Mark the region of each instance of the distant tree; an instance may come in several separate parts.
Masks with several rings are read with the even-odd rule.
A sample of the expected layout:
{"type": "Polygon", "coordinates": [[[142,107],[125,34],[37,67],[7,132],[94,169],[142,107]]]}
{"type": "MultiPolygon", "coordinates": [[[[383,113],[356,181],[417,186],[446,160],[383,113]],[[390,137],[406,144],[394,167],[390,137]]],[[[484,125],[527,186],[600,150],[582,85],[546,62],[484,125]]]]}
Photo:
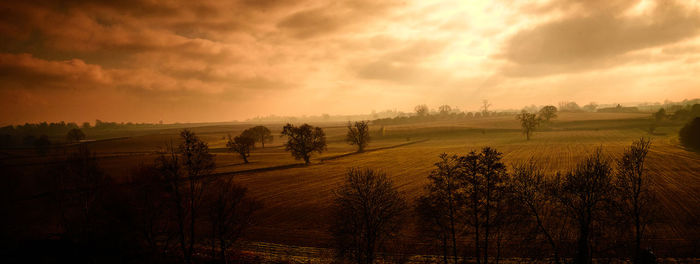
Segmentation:
{"type": "Polygon", "coordinates": [[[598,104],[594,102],[590,102],[589,104],[583,106],[583,110],[590,112],[594,112],[597,109],[598,105],[598,104]]]}
{"type": "Polygon", "coordinates": [[[465,114],[466,118],[473,118],[474,116],[475,115],[471,112],[468,112],[465,114]]]}
{"type": "Polygon", "coordinates": [[[553,119],[557,118],[557,109],[555,106],[549,105],[547,106],[545,106],[539,110],[539,117],[546,122],[548,122],[553,119]]]}
{"type": "Polygon", "coordinates": [[[577,164],[573,171],[568,172],[562,179],[558,179],[559,183],[554,186],[559,186],[555,192],[557,198],[567,214],[577,226],[577,244],[576,255],[574,259],[574,263],[581,264],[589,264],[592,262],[591,247],[591,237],[593,224],[601,221],[602,216],[608,209],[614,189],[613,184],[612,169],[609,159],[605,158],[602,153],[602,149],[598,148],[593,154],[587,157],[581,162],[577,164]]]}
{"type": "Polygon", "coordinates": [[[688,122],[681,128],[679,132],[679,136],[680,142],[684,145],[688,147],[696,150],[700,150],[700,117],[696,117],[688,122]]]}
{"type": "Polygon", "coordinates": [[[91,126],[89,122],[84,122],[81,127],[83,129],[87,129],[91,128],[91,126]]]}
{"type": "Polygon", "coordinates": [[[85,135],[80,129],[76,128],[72,129],[67,133],[66,138],[68,142],[78,142],[81,140],[85,139],[86,136],[85,135]]]}
{"type": "Polygon", "coordinates": [[[623,216],[632,227],[635,244],[634,243],[633,258],[636,263],[640,263],[642,250],[641,245],[645,229],[651,219],[656,202],[653,194],[651,190],[653,181],[650,174],[645,170],[644,163],[651,143],[649,139],[641,138],[633,143],[623,154],[621,158],[617,160],[617,173],[615,183],[619,205],[623,216]]]}
{"type": "Polygon", "coordinates": [[[666,119],[667,117],[667,116],[666,112],[664,108],[660,108],[658,111],[653,114],[653,118],[654,118],[656,122],[660,122],[666,119]]]}
{"type": "Polygon", "coordinates": [[[228,263],[228,253],[229,249],[243,234],[253,223],[253,213],[261,208],[261,203],[246,196],[247,188],[233,183],[233,178],[230,177],[225,179],[221,179],[213,185],[212,189],[208,194],[208,219],[211,226],[211,237],[210,241],[212,256],[215,259],[221,259],[221,263],[228,263]]]}
{"type": "Polygon", "coordinates": [[[225,146],[229,149],[227,150],[238,153],[244,161],[244,163],[249,163],[248,158],[250,155],[250,151],[254,148],[255,140],[254,138],[250,137],[251,136],[244,133],[232,139],[230,133],[228,136],[228,140],[225,146]]]}
{"type": "Polygon", "coordinates": [[[579,106],[576,102],[568,101],[561,101],[563,102],[559,102],[559,105],[558,110],[562,112],[576,112],[581,110],[579,106]]]}
{"type": "Polygon", "coordinates": [[[348,130],[346,137],[346,142],[352,145],[356,145],[358,148],[357,152],[363,152],[365,148],[370,141],[369,126],[369,121],[358,121],[353,123],[348,122],[347,126],[348,130]]]}
{"type": "Polygon", "coordinates": [[[435,165],[436,168],[428,175],[429,183],[426,187],[428,194],[418,198],[418,205],[416,209],[423,225],[423,230],[428,230],[430,234],[434,235],[436,239],[440,240],[443,248],[443,256],[445,263],[448,263],[447,258],[451,253],[454,263],[458,262],[457,236],[461,233],[462,228],[463,198],[460,178],[462,174],[462,170],[459,157],[455,155],[449,156],[443,153],[439,156],[440,160],[435,165]],[[453,251],[448,253],[450,247],[453,251]]]}
{"type": "Polygon", "coordinates": [[[482,108],[481,106],[482,112],[482,116],[485,117],[489,116],[489,108],[491,105],[491,103],[487,100],[483,100],[482,103],[482,108]]]}
{"type": "Polygon", "coordinates": [[[439,113],[442,115],[447,115],[452,112],[452,108],[448,105],[441,105],[439,108],[439,113]]]}
{"type": "Polygon", "coordinates": [[[386,241],[398,234],[408,208],[403,194],[398,191],[384,173],[379,172],[369,169],[352,168],[348,170],[345,184],[335,191],[335,198],[333,208],[333,222],[330,230],[335,239],[338,257],[352,259],[359,264],[373,264],[377,253],[383,249],[386,241]]]}
{"type": "Polygon", "coordinates": [[[555,201],[551,194],[548,180],[545,176],[544,171],[532,158],[527,161],[522,163],[518,163],[513,166],[513,172],[512,179],[509,184],[512,195],[523,210],[526,217],[532,222],[534,222],[537,232],[545,237],[545,240],[551,248],[554,256],[554,263],[561,263],[559,255],[559,246],[555,238],[554,231],[560,226],[554,226],[556,221],[560,219],[558,212],[553,204],[555,201]]]}
{"type": "Polygon", "coordinates": [[[526,135],[526,139],[529,140],[532,133],[540,123],[540,119],[535,116],[537,115],[523,111],[518,115],[516,117],[519,121],[520,119],[522,129],[524,134],[526,135]]]}
{"type": "Polygon", "coordinates": [[[429,112],[429,109],[427,105],[423,104],[413,107],[416,113],[416,115],[420,117],[427,116],[429,112]]]}
{"type": "Polygon", "coordinates": [[[271,134],[271,132],[267,127],[263,126],[255,126],[255,127],[244,130],[242,134],[240,135],[243,136],[248,137],[254,139],[254,142],[259,142],[261,143],[261,147],[264,148],[264,144],[272,142],[273,138],[271,134]]]}
{"type": "Polygon", "coordinates": [[[41,136],[34,141],[34,146],[38,154],[43,156],[47,154],[49,146],[51,145],[51,143],[47,135],[43,134],[41,136]]]}
{"type": "Polygon", "coordinates": [[[314,151],[320,153],[326,149],[326,139],[325,134],[320,127],[314,127],[306,124],[296,127],[290,124],[284,126],[281,135],[289,137],[285,145],[285,149],[290,152],[295,159],[303,159],[307,165],[309,164],[311,155],[314,151]]]}

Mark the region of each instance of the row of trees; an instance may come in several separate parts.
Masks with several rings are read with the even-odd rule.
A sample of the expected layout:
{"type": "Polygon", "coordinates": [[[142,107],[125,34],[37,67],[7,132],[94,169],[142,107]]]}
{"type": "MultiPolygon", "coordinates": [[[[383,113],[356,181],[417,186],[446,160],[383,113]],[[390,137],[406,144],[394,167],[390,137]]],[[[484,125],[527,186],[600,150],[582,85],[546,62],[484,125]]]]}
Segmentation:
{"type": "MultiPolygon", "coordinates": [[[[284,144],[285,150],[290,152],[295,159],[302,160],[309,165],[312,153],[322,153],[327,148],[325,133],[322,128],[304,124],[300,126],[295,126],[291,124],[287,124],[282,129],[281,136],[287,136],[287,142],[284,144]]],[[[227,148],[231,151],[239,154],[246,164],[248,162],[248,158],[256,142],[260,142],[263,148],[265,142],[271,142],[273,138],[269,129],[263,126],[258,126],[244,130],[240,135],[233,138],[228,134],[227,148]]],[[[356,122],[348,122],[346,140],[348,144],[357,146],[357,152],[363,152],[370,141],[369,125],[369,121],[360,121],[356,122]]]]}
{"type": "MultiPolygon", "coordinates": [[[[646,230],[654,215],[656,202],[652,189],[652,177],[645,168],[645,161],[651,142],[643,138],[636,141],[616,160],[609,159],[599,148],[565,174],[546,175],[542,166],[533,159],[512,165],[509,172],[502,160],[502,154],[493,148],[485,147],[479,152],[473,151],[465,155],[453,155],[441,154],[435,168],[428,177],[429,183],[425,188],[426,194],[417,198],[414,209],[420,222],[418,226],[423,235],[438,244],[444,264],[459,262],[470,251],[477,263],[499,262],[504,241],[540,241],[544,244],[535,245],[538,251],[545,252],[558,264],[570,252],[569,236],[574,235],[573,256],[574,263],[591,263],[595,248],[609,235],[628,234],[630,238],[629,254],[636,263],[644,263],[654,257],[642,248],[646,230]]],[[[383,173],[372,169],[353,168],[348,171],[346,183],[336,191],[333,210],[334,220],[331,231],[335,238],[339,256],[364,264],[374,263],[377,252],[384,250],[398,236],[410,210],[405,197],[383,173]]]]}
{"type": "Polygon", "coordinates": [[[181,142],[178,146],[168,145],[163,153],[150,165],[142,165],[134,169],[128,182],[117,184],[98,165],[96,156],[83,144],[79,146],[77,151],[69,156],[65,164],[57,168],[55,195],[63,236],[86,250],[80,254],[88,255],[94,263],[104,261],[97,254],[105,250],[112,251],[107,259],[117,256],[122,257],[147,256],[152,262],[180,260],[186,263],[198,262],[196,258],[212,259],[227,263],[230,249],[252,223],[252,214],[262,206],[259,202],[247,197],[247,189],[234,183],[231,178],[214,178],[210,176],[215,167],[214,159],[206,143],[189,130],[183,130],[180,134],[181,142]]]}

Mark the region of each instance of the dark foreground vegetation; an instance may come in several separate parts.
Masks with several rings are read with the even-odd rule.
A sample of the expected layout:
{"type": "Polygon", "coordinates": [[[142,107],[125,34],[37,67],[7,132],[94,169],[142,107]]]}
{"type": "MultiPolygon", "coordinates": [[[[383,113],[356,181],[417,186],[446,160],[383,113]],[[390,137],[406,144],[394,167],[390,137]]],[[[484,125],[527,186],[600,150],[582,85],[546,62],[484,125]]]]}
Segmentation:
{"type": "MultiPolygon", "coordinates": [[[[468,259],[481,263],[497,263],[503,259],[505,250],[515,244],[529,244],[531,250],[518,253],[521,258],[549,259],[553,263],[591,263],[594,258],[628,258],[637,263],[653,263],[655,258],[646,241],[646,231],[650,223],[660,218],[651,178],[655,176],[645,169],[645,158],[652,144],[648,139],[642,138],[632,143],[619,158],[608,157],[600,150],[593,152],[570,171],[546,176],[536,153],[527,161],[509,166],[501,162],[502,154],[491,147],[460,154],[442,154],[429,175],[425,195],[409,202],[380,168],[348,168],[346,182],[335,192],[330,233],[335,239],[337,260],[366,264],[378,262],[406,262],[416,251],[415,243],[432,245],[443,263],[461,263],[468,259]],[[413,225],[422,234],[420,241],[412,241],[406,234],[413,225]]],[[[13,212],[21,211],[22,202],[36,197],[24,197],[9,183],[5,185],[3,211],[8,213],[3,222],[3,258],[10,262],[59,261],[69,260],[80,263],[164,263],[168,262],[201,263],[207,262],[228,263],[242,261],[236,253],[237,241],[255,221],[255,212],[264,205],[246,195],[247,189],[234,183],[231,177],[214,177],[215,164],[207,144],[189,130],[182,130],[178,145],[168,145],[153,163],[134,168],[127,182],[117,183],[99,167],[95,156],[85,144],[79,144],[64,162],[44,168],[47,204],[37,213],[56,220],[57,226],[47,227],[52,235],[48,239],[24,240],[21,219],[13,218],[13,212]]],[[[306,125],[298,126],[286,125],[284,131],[288,137],[287,150],[308,164],[310,153],[326,148],[323,129],[306,125]]],[[[366,123],[359,122],[348,126],[347,143],[361,146],[369,141],[366,123]]],[[[242,135],[247,145],[254,146],[253,138],[242,135]]]]}

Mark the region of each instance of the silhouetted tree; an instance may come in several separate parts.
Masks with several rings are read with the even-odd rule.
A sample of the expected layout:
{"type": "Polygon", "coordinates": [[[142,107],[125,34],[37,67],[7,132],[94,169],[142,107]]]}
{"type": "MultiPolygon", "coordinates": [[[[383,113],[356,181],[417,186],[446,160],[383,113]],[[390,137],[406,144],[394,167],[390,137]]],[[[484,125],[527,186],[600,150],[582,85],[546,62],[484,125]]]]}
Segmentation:
{"type": "Polygon", "coordinates": [[[416,115],[420,117],[427,116],[429,112],[429,109],[427,105],[423,104],[422,104],[414,107],[414,111],[416,112],[416,115]]]}
{"type": "Polygon", "coordinates": [[[615,186],[618,193],[619,204],[623,215],[630,223],[633,229],[634,245],[633,257],[635,263],[639,263],[642,251],[641,244],[646,227],[651,219],[656,201],[651,189],[652,185],[651,175],[645,170],[644,165],[645,159],[651,143],[649,139],[641,138],[633,143],[623,154],[621,158],[617,161],[618,168],[615,182],[615,186]]]}
{"type": "Polygon", "coordinates": [[[545,106],[539,110],[539,117],[546,122],[548,122],[553,119],[557,118],[557,109],[555,106],[549,105],[547,106],[545,106]]]}
{"type": "Polygon", "coordinates": [[[487,100],[483,100],[481,110],[482,108],[481,114],[484,118],[485,117],[489,116],[489,108],[492,104],[487,100]]]}
{"type": "Polygon", "coordinates": [[[564,207],[568,216],[576,223],[578,231],[577,246],[576,255],[574,259],[574,263],[581,264],[590,264],[592,260],[591,247],[590,249],[592,225],[600,220],[607,209],[614,190],[612,182],[612,170],[609,159],[603,156],[602,149],[598,148],[595,152],[576,165],[575,169],[566,174],[562,179],[558,179],[561,183],[557,185],[556,195],[559,201],[564,207]]]}
{"type": "Polygon", "coordinates": [[[214,184],[208,195],[208,202],[209,220],[211,227],[211,239],[210,243],[212,252],[212,257],[221,259],[223,263],[228,263],[228,250],[243,234],[247,228],[253,224],[252,214],[262,206],[258,201],[246,197],[247,188],[233,183],[232,178],[220,180],[214,184]]]}
{"type": "Polygon", "coordinates": [[[348,170],[345,184],[335,191],[335,197],[333,209],[333,220],[331,231],[335,239],[338,256],[352,259],[359,264],[373,264],[377,253],[382,249],[386,241],[397,234],[408,208],[403,195],[394,186],[384,173],[379,172],[369,169],[352,168],[348,170]]]}
{"type": "Polygon", "coordinates": [[[168,153],[161,156],[157,161],[158,168],[164,176],[170,187],[176,212],[176,220],[178,228],[178,233],[179,243],[186,263],[191,263],[194,252],[197,239],[196,225],[201,215],[199,211],[202,204],[202,196],[206,191],[208,183],[206,176],[212,172],[215,166],[213,157],[209,152],[208,145],[200,139],[190,130],[184,129],[180,134],[182,141],[176,150],[171,146],[169,146],[168,153]]]}
{"type": "Polygon", "coordinates": [[[96,155],[85,145],[80,145],[76,152],[69,154],[63,169],[58,172],[56,181],[57,195],[56,199],[61,216],[61,223],[68,236],[75,240],[85,243],[89,243],[93,242],[95,232],[99,231],[97,224],[97,214],[101,208],[100,203],[104,194],[103,187],[111,182],[111,180],[98,165],[96,155]]]}
{"type": "Polygon", "coordinates": [[[311,153],[316,152],[320,153],[326,149],[326,141],[325,134],[320,127],[314,127],[306,124],[296,127],[290,124],[284,126],[281,135],[289,137],[285,145],[285,149],[290,152],[295,159],[303,159],[307,165],[310,163],[311,153]]]}
{"type": "Polygon", "coordinates": [[[540,123],[540,119],[535,116],[537,115],[523,111],[515,117],[519,120],[520,120],[523,133],[524,134],[526,135],[526,139],[529,140],[532,133],[540,123]]]}
{"type": "Polygon", "coordinates": [[[244,163],[248,163],[248,157],[250,156],[250,152],[253,148],[255,143],[255,139],[244,133],[243,134],[232,139],[230,133],[228,136],[228,140],[226,146],[230,151],[238,153],[243,159],[244,163]]]}
{"type": "Polygon", "coordinates": [[[369,126],[369,121],[359,121],[354,123],[348,122],[347,126],[348,130],[346,137],[346,142],[352,145],[356,145],[358,148],[357,152],[363,152],[365,148],[370,141],[369,126]]]}
{"type": "Polygon", "coordinates": [[[81,130],[77,128],[73,128],[67,133],[66,138],[68,142],[78,142],[81,140],[85,139],[86,136],[85,135],[81,130]]]}
{"type": "Polygon", "coordinates": [[[696,150],[700,150],[700,136],[700,117],[696,117],[687,123],[681,128],[679,132],[679,136],[680,142],[684,145],[688,147],[696,150]]]}
{"type": "Polygon", "coordinates": [[[438,110],[441,115],[447,115],[451,113],[452,109],[449,105],[441,105],[438,110]]]}
{"type": "Polygon", "coordinates": [[[559,252],[559,247],[554,235],[555,223],[560,217],[556,208],[554,197],[551,197],[550,184],[544,174],[544,170],[531,158],[526,162],[518,163],[513,166],[513,170],[512,179],[509,184],[513,197],[524,211],[526,218],[535,224],[538,233],[544,235],[546,241],[552,249],[555,263],[560,263],[559,252]]]}
{"type": "Polygon", "coordinates": [[[247,129],[242,132],[241,136],[249,137],[254,139],[254,142],[259,142],[261,143],[261,147],[264,148],[264,144],[272,142],[273,138],[274,138],[271,134],[271,132],[267,127],[263,126],[255,126],[255,127],[247,129]]]}
{"type": "Polygon", "coordinates": [[[134,210],[134,227],[145,243],[146,250],[152,254],[161,252],[166,253],[170,248],[174,232],[171,232],[171,222],[172,202],[167,199],[168,191],[168,183],[155,165],[140,165],[132,170],[130,182],[132,185],[129,196],[131,199],[130,207],[134,210]]]}
{"type": "Polygon", "coordinates": [[[436,238],[442,242],[444,262],[447,263],[448,253],[449,248],[453,249],[451,253],[455,263],[457,263],[457,236],[462,229],[463,201],[460,178],[462,175],[462,170],[459,158],[457,155],[450,156],[441,153],[439,162],[435,163],[435,168],[428,177],[430,183],[425,187],[429,194],[418,197],[418,203],[417,211],[421,220],[424,225],[433,225],[424,230],[429,230],[436,238]]]}
{"type": "MultiPolygon", "coordinates": [[[[498,232],[499,229],[494,230],[500,222],[498,218],[502,215],[504,207],[500,206],[505,199],[507,194],[506,184],[508,181],[508,175],[506,171],[506,167],[501,160],[503,154],[490,147],[484,147],[479,157],[479,173],[483,179],[482,197],[483,211],[484,241],[484,264],[488,264],[489,248],[489,240],[492,235],[499,235],[498,233],[492,234],[492,230],[498,232]]],[[[496,262],[499,262],[497,257],[496,262]]]]}

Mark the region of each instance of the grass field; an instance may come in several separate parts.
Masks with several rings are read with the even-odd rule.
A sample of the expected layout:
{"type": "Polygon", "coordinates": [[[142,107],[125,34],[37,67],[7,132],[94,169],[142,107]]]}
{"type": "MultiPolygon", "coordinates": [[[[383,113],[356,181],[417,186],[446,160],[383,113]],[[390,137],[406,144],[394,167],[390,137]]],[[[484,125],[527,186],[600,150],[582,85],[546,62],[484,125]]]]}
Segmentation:
{"type": "MultiPolygon", "coordinates": [[[[322,126],[327,135],[328,151],[313,157],[311,166],[294,166],[287,168],[245,172],[249,170],[301,163],[284,150],[279,133],[283,124],[268,124],[275,135],[274,143],[267,144],[265,149],[256,149],[251,155],[249,164],[243,164],[238,155],[224,151],[225,135],[229,133],[236,135],[251,125],[222,125],[194,127],[194,131],[209,144],[216,157],[218,177],[234,177],[235,181],[248,187],[251,195],[263,202],[264,208],[257,216],[259,223],[247,236],[247,240],[303,246],[327,246],[329,242],[327,209],[333,198],[332,191],[341,184],[349,167],[370,167],[384,171],[411,200],[421,194],[428,175],[440,153],[465,153],[489,145],[501,152],[507,165],[533,157],[544,164],[547,172],[567,171],[596,147],[602,147],[608,155],[615,157],[634,140],[644,136],[652,137],[652,145],[647,164],[648,172],[653,175],[657,193],[661,200],[665,222],[652,226],[651,235],[659,243],[682,241],[697,245],[700,233],[700,154],[686,150],[677,144],[677,126],[660,127],[654,135],[647,134],[648,114],[562,113],[557,120],[537,131],[528,142],[520,131],[518,122],[512,117],[497,117],[463,121],[443,121],[418,124],[386,126],[384,135],[380,135],[378,126],[371,126],[373,138],[366,153],[348,155],[328,160],[323,159],[353,152],[354,148],[343,141],[346,129],[342,123],[315,124],[322,126]]],[[[98,153],[102,167],[117,179],[125,177],[134,165],[152,162],[162,148],[171,141],[177,143],[179,129],[149,131],[118,140],[93,142],[90,147],[98,153]]],[[[47,161],[26,154],[11,157],[13,166],[28,166],[47,161]]],[[[61,157],[59,153],[49,159],[61,157]]]]}

